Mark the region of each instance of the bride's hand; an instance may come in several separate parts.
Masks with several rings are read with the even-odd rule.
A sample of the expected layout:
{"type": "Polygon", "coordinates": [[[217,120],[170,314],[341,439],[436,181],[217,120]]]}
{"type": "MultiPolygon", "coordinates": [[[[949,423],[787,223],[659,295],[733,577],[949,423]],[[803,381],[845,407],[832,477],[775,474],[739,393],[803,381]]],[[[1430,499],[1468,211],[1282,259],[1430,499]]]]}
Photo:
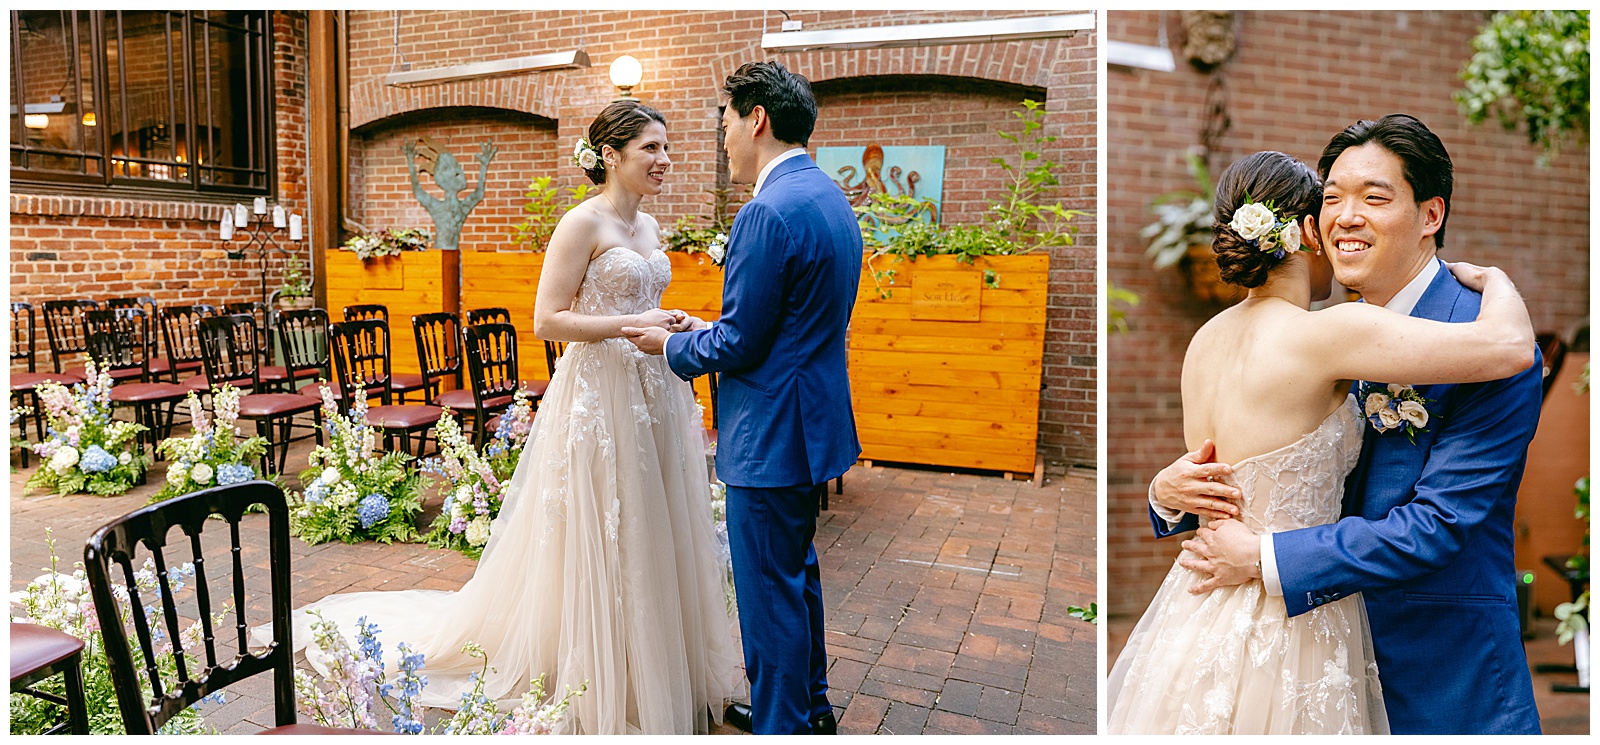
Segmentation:
{"type": "Polygon", "coordinates": [[[659,309],[652,309],[636,315],[633,323],[627,324],[628,326],[641,328],[650,327],[657,327],[671,331],[673,325],[676,321],[675,317],[667,311],[659,309]]]}
{"type": "Polygon", "coordinates": [[[692,328],[693,319],[684,311],[677,309],[665,311],[673,318],[672,322],[667,328],[668,332],[677,333],[689,330],[692,328]]]}
{"type": "Polygon", "coordinates": [[[1464,262],[1446,263],[1452,273],[1463,285],[1476,292],[1482,293],[1489,282],[1499,279],[1510,282],[1509,277],[1501,270],[1495,267],[1482,267],[1464,262]]]}

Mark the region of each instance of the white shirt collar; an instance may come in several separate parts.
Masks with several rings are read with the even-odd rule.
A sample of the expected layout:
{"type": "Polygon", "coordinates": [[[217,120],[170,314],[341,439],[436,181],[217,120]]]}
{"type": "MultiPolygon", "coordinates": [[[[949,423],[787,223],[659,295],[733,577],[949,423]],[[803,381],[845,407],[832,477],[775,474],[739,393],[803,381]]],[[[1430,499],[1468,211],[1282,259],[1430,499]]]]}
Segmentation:
{"type": "Polygon", "coordinates": [[[1438,259],[1433,259],[1403,288],[1383,307],[1387,309],[1405,315],[1410,315],[1418,302],[1440,270],[1441,265],[1438,259]]]}
{"type": "Polygon", "coordinates": [[[791,158],[807,154],[805,148],[801,147],[797,147],[786,151],[769,161],[759,174],[754,186],[752,194],[752,198],[760,192],[765,181],[770,173],[778,164],[791,158]]]}

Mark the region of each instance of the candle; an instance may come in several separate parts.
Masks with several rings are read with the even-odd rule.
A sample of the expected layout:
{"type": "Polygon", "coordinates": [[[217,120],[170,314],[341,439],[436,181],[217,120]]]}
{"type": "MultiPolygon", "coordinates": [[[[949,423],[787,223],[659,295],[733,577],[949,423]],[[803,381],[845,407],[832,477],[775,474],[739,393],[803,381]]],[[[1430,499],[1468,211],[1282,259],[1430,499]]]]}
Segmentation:
{"type": "Polygon", "coordinates": [[[302,215],[294,214],[290,216],[289,226],[290,228],[290,239],[294,241],[299,241],[303,239],[303,224],[302,215]]]}
{"type": "Polygon", "coordinates": [[[267,203],[265,197],[256,197],[254,200],[254,214],[259,215],[266,214],[266,205],[267,203]]]}
{"type": "Polygon", "coordinates": [[[273,209],[273,224],[275,228],[282,228],[286,227],[286,213],[284,209],[281,205],[275,205],[273,209]]]}
{"type": "Polygon", "coordinates": [[[221,239],[225,241],[231,240],[234,232],[233,217],[231,213],[225,213],[220,221],[221,239]]]}
{"type": "Polygon", "coordinates": [[[246,207],[241,204],[236,204],[234,211],[234,225],[238,228],[243,228],[247,226],[248,222],[248,215],[246,207]]]}

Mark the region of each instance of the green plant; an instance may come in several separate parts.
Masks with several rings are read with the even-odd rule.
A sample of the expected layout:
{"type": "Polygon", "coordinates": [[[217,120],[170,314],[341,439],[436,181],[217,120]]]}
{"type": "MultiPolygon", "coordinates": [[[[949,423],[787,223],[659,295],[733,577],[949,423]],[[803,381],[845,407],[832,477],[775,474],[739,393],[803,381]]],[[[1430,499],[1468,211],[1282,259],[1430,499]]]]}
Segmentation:
{"type": "Polygon", "coordinates": [[[279,299],[292,300],[309,297],[312,291],[311,283],[305,275],[307,267],[305,262],[296,255],[291,255],[285,262],[283,274],[283,282],[278,294],[279,299]]]}
{"type": "Polygon", "coordinates": [[[442,479],[447,494],[439,514],[423,537],[430,547],[458,550],[477,560],[490,537],[490,528],[502,505],[523,449],[532,432],[533,406],[524,390],[518,388],[511,404],[500,417],[492,438],[480,452],[458,423],[453,412],[447,408],[434,429],[439,455],[422,462],[421,469],[442,479]]]}
{"type": "Polygon", "coordinates": [[[553,177],[544,176],[533,179],[524,195],[527,199],[522,208],[527,215],[523,222],[513,227],[511,232],[513,243],[533,251],[543,251],[562,214],[583,201],[591,190],[591,186],[587,184],[566,188],[567,197],[566,204],[559,203],[560,189],[552,185],[553,177]]]}
{"type": "MultiPolygon", "coordinates": [[[[1061,182],[1055,171],[1057,164],[1042,155],[1046,146],[1058,138],[1043,134],[1044,105],[1024,99],[1022,109],[1011,114],[1022,122],[1019,134],[1000,130],[996,134],[1018,146],[1014,158],[997,157],[990,159],[1008,176],[1000,199],[991,199],[984,222],[943,227],[933,223],[934,202],[905,195],[873,194],[855,209],[865,245],[873,253],[866,259],[881,298],[887,299],[891,293],[884,285],[894,285],[894,270],[879,270],[873,262],[883,255],[893,255],[895,263],[918,256],[953,255],[960,263],[972,264],[978,257],[1026,254],[1053,246],[1072,246],[1077,227],[1070,222],[1084,214],[1049,200],[1049,196],[1061,182]]],[[[989,269],[983,274],[986,287],[999,288],[1000,276],[989,269]]]]}
{"type": "Polygon", "coordinates": [[[401,229],[391,228],[380,232],[354,236],[339,248],[353,252],[363,261],[390,255],[397,255],[402,251],[412,250],[419,251],[426,250],[433,237],[426,229],[401,229]]]}
{"type": "Polygon", "coordinates": [[[1067,615],[1093,624],[1097,624],[1098,614],[1096,602],[1091,602],[1089,607],[1067,606],[1067,615]]]}
{"type": "Polygon", "coordinates": [[[1174,266],[1184,257],[1190,245],[1211,243],[1212,237],[1214,187],[1204,160],[1199,152],[1191,150],[1186,156],[1187,169],[1198,188],[1193,190],[1176,190],[1162,195],[1153,201],[1150,209],[1157,219],[1140,230],[1140,236],[1150,241],[1146,255],[1157,269],[1174,266]]]}
{"type": "Polygon", "coordinates": [[[1116,286],[1108,281],[1106,287],[1108,318],[1107,333],[1125,333],[1128,329],[1126,318],[1126,310],[1120,305],[1137,306],[1140,301],[1140,296],[1134,292],[1116,286]]]}
{"type": "Polygon", "coordinates": [[[36,394],[47,425],[47,439],[29,446],[42,462],[25,484],[24,493],[37,487],[53,491],[59,496],[82,492],[105,496],[119,495],[131,489],[154,460],[149,453],[134,453],[137,436],[148,428],[134,422],[113,419],[112,378],[92,358],[86,365],[86,382],[73,385],[70,389],[50,380],[36,386],[36,394]]]}
{"type": "Polygon", "coordinates": [[[365,399],[357,398],[348,414],[341,414],[327,384],[322,385],[322,414],[327,430],[327,444],[317,446],[309,456],[308,467],[298,475],[305,491],[288,493],[291,534],[313,545],[337,539],[350,544],[370,539],[385,543],[413,540],[418,535],[413,521],[421,509],[421,474],[407,465],[413,456],[402,452],[382,452],[376,449],[378,430],[366,422],[367,408],[365,399]]]}
{"type": "Polygon", "coordinates": [[[1587,10],[1515,10],[1496,12],[1472,42],[1474,53],[1459,75],[1466,86],[1454,94],[1460,110],[1470,124],[1477,125],[1494,115],[1508,132],[1525,124],[1529,142],[1542,148],[1538,163],[1545,167],[1569,138],[1583,144],[1589,134],[1589,15],[1587,10]]]}
{"type": "Polygon", "coordinates": [[[713,188],[705,190],[711,197],[711,209],[708,216],[682,216],[669,229],[661,233],[662,251],[689,253],[706,253],[718,266],[723,262],[730,224],[726,218],[729,194],[727,189],[713,188]]]}
{"type": "MultiPolygon", "coordinates": [[[[184,438],[174,437],[163,440],[155,448],[167,458],[166,485],[150,497],[149,502],[153,503],[214,486],[223,486],[261,478],[259,469],[254,465],[268,449],[268,439],[258,436],[245,438],[237,426],[240,391],[224,383],[211,389],[214,417],[209,420],[196,393],[192,391],[185,400],[193,425],[192,433],[184,438]]],[[[275,476],[271,479],[275,482],[281,480],[275,476]]]]}

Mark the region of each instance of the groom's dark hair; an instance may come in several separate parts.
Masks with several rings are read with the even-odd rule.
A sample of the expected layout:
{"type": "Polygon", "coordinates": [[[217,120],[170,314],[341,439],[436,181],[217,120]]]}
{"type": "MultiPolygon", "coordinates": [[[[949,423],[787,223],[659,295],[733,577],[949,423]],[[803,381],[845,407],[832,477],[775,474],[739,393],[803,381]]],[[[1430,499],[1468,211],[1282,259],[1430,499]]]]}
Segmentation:
{"type": "Polygon", "coordinates": [[[1419,120],[1407,114],[1390,114],[1376,121],[1362,120],[1348,127],[1333,138],[1325,149],[1318,164],[1319,175],[1325,182],[1333,164],[1345,150],[1372,142],[1401,158],[1404,177],[1412,189],[1417,204],[1439,196],[1445,205],[1439,228],[1433,236],[1436,248],[1443,247],[1453,185],[1453,164],[1441,141],[1419,120]]]}
{"type": "Polygon", "coordinates": [[[808,80],[803,76],[790,72],[780,63],[774,61],[745,63],[726,79],[722,92],[729,98],[729,105],[737,110],[741,118],[749,116],[755,106],[762,106],[770,119],[773,136],[781,142],[803,147],[807,145],[817,117],[817,104],[808,80]]]}

